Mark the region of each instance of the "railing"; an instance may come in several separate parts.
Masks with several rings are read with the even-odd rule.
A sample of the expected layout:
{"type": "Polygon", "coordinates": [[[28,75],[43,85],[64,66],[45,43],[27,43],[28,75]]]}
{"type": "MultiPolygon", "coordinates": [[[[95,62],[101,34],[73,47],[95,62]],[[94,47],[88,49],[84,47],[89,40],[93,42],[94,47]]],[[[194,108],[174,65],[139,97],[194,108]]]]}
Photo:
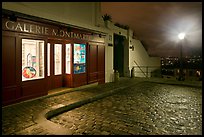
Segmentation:
{"type": "MultiPolygon", "coordinates": [[[[192,80],[200,80],[201,82],[202,78],[202,69],[190,69],[184,68],[183,70],[183,74],[185,78],[185,79],[192,80]]],[[[164,79],[165,77],[168,78],[172,77],[177,78],[179,77],[179,68],[175,68],[169,69],[162,68],[161,70],[161,74],[164,79]]]]}
{"type": "MultiPolygon", "coordinates": [[[[130,74],[135,76],[133,77],[147,77],[145,78],[153,77],[168,78],[172,78],[177,79],[179,76],[179,70],[178,68],[172,69],[164,69],[159,66],[133,66],[133,72],[130,72],[135,74],[130,74]]],[[[192,80],[197,80],[202,81],[202,70],[200,69],[183,69],[185,79],[192,80]]]]}
{"type": "MultiPolygon", "coordinates": [[[[179,68],[168,68],[170,69],[161,68],[161,66],[139,66],[136,61],[133,62],[137,65],[135,66],[133,66],[131,72],[131,77],[146,77],[146,78],[150,77],[154,77],[169,78],[177,78],[179,75],[179,68]]],[[[185,79],[192,80],[198,80],[202,81],[202,69],[186,69],[184,68],[183,70],[185,79]]]]}
{"type": "MultiPolygon", "coordinates": [[[[148,77],[148,73],[145,73],[137,63],[135,60],[134,62],[144,75],[146,77],[148,77]]],[[[134,66],[133,69],[135,68],[134,66]]]]}
{"type": "Polygon", "coordinates": [[[138,66],[133,66],[133,68],[132,73],[135,73],[130,75],[134,75],[134,77],[147,77],[145,78],[152,77],[161,77],[161,70],[160,66],[142,66],[136,65],[138,66]]]}

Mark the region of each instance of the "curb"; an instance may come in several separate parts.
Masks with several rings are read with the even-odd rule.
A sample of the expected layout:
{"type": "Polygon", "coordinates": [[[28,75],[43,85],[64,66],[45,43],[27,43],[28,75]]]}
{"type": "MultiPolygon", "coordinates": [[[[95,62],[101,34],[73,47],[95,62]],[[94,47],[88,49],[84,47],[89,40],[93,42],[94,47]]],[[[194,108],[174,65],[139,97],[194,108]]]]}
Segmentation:
{"type": "Polygon", "coordinates": [[[82,106],[82,105],[90,103],[98,100],[109,96],[117,92],[135,85],[139,83],[135,83],[130,85],[122,87],[121,87],[111,90],[105,92],[89,98],[85,99],[82,100],[71,104],[63,105],[64,104],[59,104],[57,105],[47,109],[40,113],[38,116],[33,118],[33,120],[36,124],[40,124],[43,125],[42,127],[48,130],[52,133],[58,135],[67,134],[71,134],[71,132],[67,129],[49,120],[51,119],[51,118],[64,112],[66,112],[75,108],[82,106]],[[55,131],[57,130],[52,130],[54,128],[59,130],[55,131]]]}
{"type": "Polygon", "coordinates": [[[59,104],[48,109],[47,109],[41,113],[41,117],[42,116],[48,120],[57,115],[62,113],[73,109],[81,106],[85,104],[93,102],[98,100],[109,96],[121,90],[128,88],[137,84],[138,83],[134,83],[134,84],[122,87],[121,87],[111,90],[105,92],[94,96],[86,99],[84,99],[74,103],[65,105],[61,104],[59,104]]]}

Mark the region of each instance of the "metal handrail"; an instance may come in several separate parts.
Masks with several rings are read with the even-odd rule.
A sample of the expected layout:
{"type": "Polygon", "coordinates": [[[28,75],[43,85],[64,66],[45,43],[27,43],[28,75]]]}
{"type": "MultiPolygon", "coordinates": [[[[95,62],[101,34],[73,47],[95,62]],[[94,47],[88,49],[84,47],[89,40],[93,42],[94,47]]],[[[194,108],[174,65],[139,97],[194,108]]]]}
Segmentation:
{"type": "Polygon", "coordinates": [[[143,71],[134,59],[134,62],[144,75],[146,77],[148,77],[148,74],[144,74],[146,73],[144,72],[143,71]]]}

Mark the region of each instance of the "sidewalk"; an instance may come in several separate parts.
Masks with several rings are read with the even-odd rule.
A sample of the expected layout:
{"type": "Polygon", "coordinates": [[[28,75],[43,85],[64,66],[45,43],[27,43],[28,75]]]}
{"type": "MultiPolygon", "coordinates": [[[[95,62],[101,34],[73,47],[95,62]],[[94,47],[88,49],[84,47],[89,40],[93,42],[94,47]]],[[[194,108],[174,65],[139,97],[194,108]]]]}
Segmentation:
{"type": "Polygon", "coordinates": [[[118,91],[129,87],[139,83],[145,81],[170,84],[178,84],[188,86],[198,87],[201,88],[203,83],[199,81],[178,81],[170,79],[154,78],[121,78],[119,82],[113,83],[108,83],[100,85],[94,84],[89,85],[78,88],[71,89],[61,88],[59,94],[56,89],[53,93],[43,97],[28,101],[8,106],[2,108],[2,135],[8,135],[23,134],[32,135],[36,134],[40,135],[41,134],[46,135],[55,134],[69,134],[67,130],[48,120],[46,120],[56,115],[72,109],[78,107],[82,105],[111,95],[118,91]]]}

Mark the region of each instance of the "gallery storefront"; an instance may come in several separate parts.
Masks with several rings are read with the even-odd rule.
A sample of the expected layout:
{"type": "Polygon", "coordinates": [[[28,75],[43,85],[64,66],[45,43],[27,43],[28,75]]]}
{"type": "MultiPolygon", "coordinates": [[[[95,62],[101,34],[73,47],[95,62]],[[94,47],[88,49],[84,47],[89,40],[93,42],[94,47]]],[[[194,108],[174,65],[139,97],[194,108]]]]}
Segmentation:
{"type": "Polygon", "coordinates": [[[105,38],[99,33],[87,30],[67,26],[49,22],[42,21],[37,19],[31,20],[21,17],[17,17],[14,19],[7,15],[2,14],[2,93],[3,105],[6,105],[37,97],[47,95],[49,90],[61,87],[76,87],[96,82],[101,83],[105,83],[105,38]]]}

